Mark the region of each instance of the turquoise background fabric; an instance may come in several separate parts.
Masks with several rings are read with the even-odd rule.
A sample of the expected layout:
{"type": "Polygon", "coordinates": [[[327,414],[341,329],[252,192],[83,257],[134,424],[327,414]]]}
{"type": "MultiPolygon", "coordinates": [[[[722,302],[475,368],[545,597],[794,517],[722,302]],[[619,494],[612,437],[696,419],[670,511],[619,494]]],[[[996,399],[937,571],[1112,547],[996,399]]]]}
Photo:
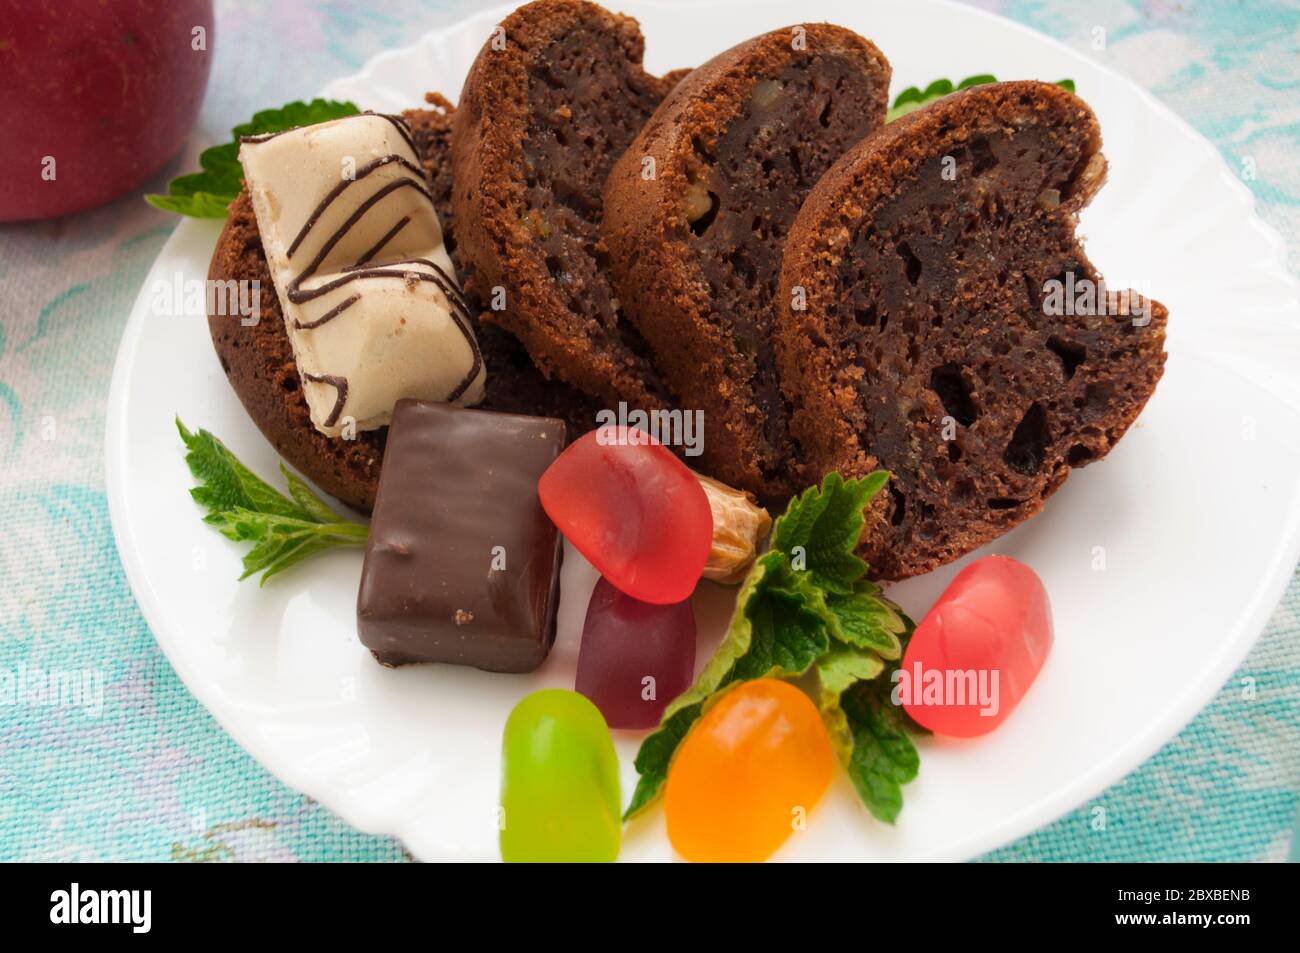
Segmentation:
{"type": "MultiPolygon", "coordinates": [[[[0,683],[36,669],[82,674],[102,688],[102,704],[56,707],[25,701],[0,703],[0,860],[399,860],[407,856],[398,841],[363,834],[277,780],[239,748],[185,689],[157,647],[129,591],[112,541],[103,480],[104,408],[117,341],[147,270],[176,221],[146,206],[137,194],[72,219],[0,228],[0,660],[0,683]]],[[[1292,839],[1300,780],[1300,583],[1295,579],[1249,659],[1194,721],[1145,765],[1096,799],[1034,834],[989,856],[990,860],[1284,860],[1292,839]]],[[[1293,3],[1079,2],[1072,0],[987,0],[979,3],[1090,53],[1148,87],[1220,148],[1232,169],[1253,158],[1260,213],[1288,239],[1292,269],[1300,259],[1300,10],[1293,3]],[[1108,31],[1105,52],[1089,50],[1096,26],[1108,31]]],[[[169,176],[193,167],[198,145],[221,140],[256,109],[312,95],[330,79],[357,70],[373,54],[455,21],[478,5],[450,0],[371,0],[365,4],[303,0],[218,0],[215,68],[191,148],[143,191],[162,191],[169,176]]]]}

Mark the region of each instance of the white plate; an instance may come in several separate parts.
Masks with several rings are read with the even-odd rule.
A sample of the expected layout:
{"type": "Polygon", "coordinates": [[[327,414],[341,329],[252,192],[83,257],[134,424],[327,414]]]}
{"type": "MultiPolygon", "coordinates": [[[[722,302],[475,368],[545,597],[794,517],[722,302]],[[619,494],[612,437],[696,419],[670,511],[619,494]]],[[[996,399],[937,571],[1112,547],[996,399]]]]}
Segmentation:
{"type": "MultiPolygon", "coordinates": [[[[1100,118],[1112,175],[1084,221],[1090,255],[1114,284],[1152,291],[1170,307],[1167,373],[1137,425],[1105,461],[1076,473],[1039,516],[990,547],[1034,566],[1047,584],[1057,621],[1057,644],[1034,689],[1000,731],[979,741],[924,741],[921,771],[895,829],[875,822],[859,807],[842,777],[779,859],[961,859],[989,850],[1056,818],[1122,777],[1178,731],[1226,680],[1263,627],[1300,555],[1300,308],[1297,283],[1284,271],[1282,240],[1253,214],[1253,200],[1209,144],[1143,90],[1052,40],[974,9],[942,3],[805,0],[797,13],[842,24],[872,38],[893,62],[896,87],[993,70],[1003,79],[1072,77],[1100,118]]],[[[217,363],[202,313],[151,309],[156,281],[204,278],[218,225],[186,220],[164,247],[133,310],[117,359],[108,411],[107,476],[113,528],[131,585],[156,638],[186,683],[238,742],[277,775],[366,831],[398,835],[420,859],[498,857],[495,821],[501,729],[514,701],[539,686],[572,686],[578,639],[594,573],[571,550],[566,559],[557,644],[548,663],[534,676],[500,676],[443,665],[384,670],[357,643],[353,623],[360,554],[332,554],[298,568],[263,588],[236,581],[240,551],[199,521],[172,417],[215,431],[255,472],[274,478],[277,457],[244,413],[217,363]]],[[[469,63],[504,11],[496,9],[377,57],[358,75],[333,83],[325,93],[389,111],[416,105],[430,88],[455,97],[469,63]]],[[[651,71],[699,63],[735,42],[787,23],[795,10],[777,2],[691,4],[617,3],[642,22],[651,71]]],[[[658,810],[627,828],[622,858],[659,860],[673,857],[658,810]]],[[[706,584],[697,598],[703,663],[729,615],[730,592],[706,584]]],[[[893,588],[892,594],[918,618],[957,569],[953,566],[893,588]]],[[[637,733],[618,733],[625,799],[632,789],[637,733]]]]}

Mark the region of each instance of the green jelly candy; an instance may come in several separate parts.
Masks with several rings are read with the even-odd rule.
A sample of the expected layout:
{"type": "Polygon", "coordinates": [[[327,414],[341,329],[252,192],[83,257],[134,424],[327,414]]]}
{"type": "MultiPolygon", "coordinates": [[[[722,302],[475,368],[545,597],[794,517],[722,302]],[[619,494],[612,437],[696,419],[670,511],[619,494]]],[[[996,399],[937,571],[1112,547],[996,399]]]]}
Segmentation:
{"type": "Polygon", "coordinates": [[[618,762],[611,735],[599,710],[585,696],[564,689],[544,689],[522,698],[510,715],[504,731],[500,847],[504,862],[612,862],[619,853],[621,834],[621,799],[618,762]]]}

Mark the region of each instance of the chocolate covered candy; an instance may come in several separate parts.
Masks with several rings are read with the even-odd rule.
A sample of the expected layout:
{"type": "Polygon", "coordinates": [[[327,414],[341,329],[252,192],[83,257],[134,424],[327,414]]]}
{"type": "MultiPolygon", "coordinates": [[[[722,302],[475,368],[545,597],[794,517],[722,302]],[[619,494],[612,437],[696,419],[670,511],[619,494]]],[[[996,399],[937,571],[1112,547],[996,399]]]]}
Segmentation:
{"type": "Polygon", "coordinates": [[[554,639],[562,538],[542,509],[537,494],[538,479],[565,446],[565,424],[559,420],[464,409],[446,404],[403,399],[397,403],[386,447],[358,598],[357,618],[359,639],[381,663],[443,662],[502,672],[531,672],[543,662],[554,639]]]}

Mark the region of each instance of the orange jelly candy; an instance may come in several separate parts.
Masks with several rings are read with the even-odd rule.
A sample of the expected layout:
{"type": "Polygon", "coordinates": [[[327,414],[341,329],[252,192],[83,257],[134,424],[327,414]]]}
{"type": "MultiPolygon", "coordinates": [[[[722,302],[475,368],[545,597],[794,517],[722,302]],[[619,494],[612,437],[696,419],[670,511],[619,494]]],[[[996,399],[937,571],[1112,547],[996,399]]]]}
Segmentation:
{"type": "Polygon", "coordinates": [[[830,785],[835,757],[816,706],[802,691],[787,683],[770,678],[746,682],[723,696],[693,727],[674,757],[667,782],[665,810],[669,837],[676,851],[687,860],[699,862],[756,862],[766,860],[804,821],[830,785]]]}

